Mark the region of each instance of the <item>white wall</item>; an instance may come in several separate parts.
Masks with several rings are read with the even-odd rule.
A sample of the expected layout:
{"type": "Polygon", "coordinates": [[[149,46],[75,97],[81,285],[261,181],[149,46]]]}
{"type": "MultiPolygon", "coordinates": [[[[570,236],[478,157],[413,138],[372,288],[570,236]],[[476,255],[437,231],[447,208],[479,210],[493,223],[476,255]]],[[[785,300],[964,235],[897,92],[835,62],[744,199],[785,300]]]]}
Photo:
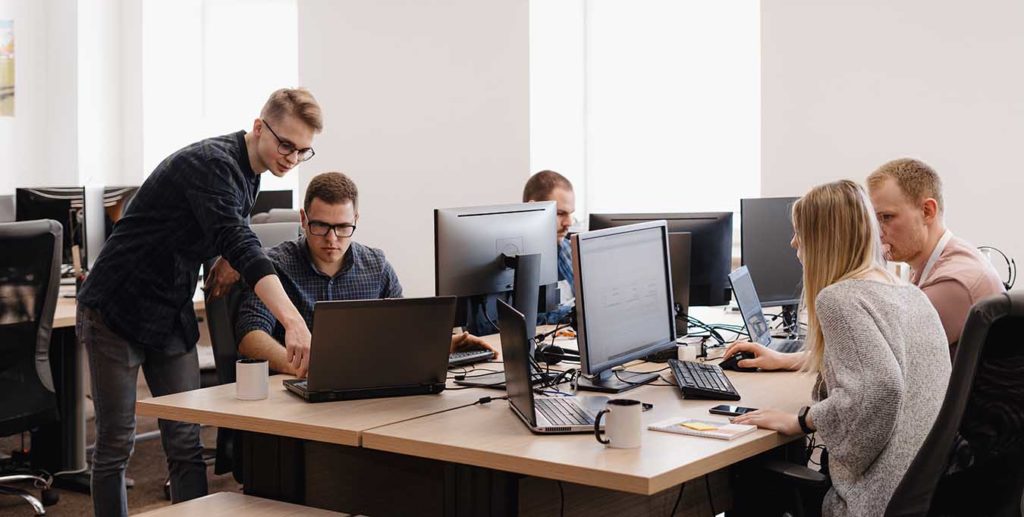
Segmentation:
{"type": "Polygon", "coordinates": [[[310,88],[324,109],[325,131],[315,140],[316,156],[303,168],[301,186],[318,172],[337,170],[349,173],[360,189],[360,216],[356,240],[383,249],[398,272],[407,296],[433,295],[433,231],[432,212],[433,208],[518,201],[529,171],[529,85],[528,0],[481,1],[477,0],[353,0],[342,2],[307,0],[299,3],[299,83],[310,88]]]}
{"type": "Polygon", "coordinates": [[[762,77],[763,134],[762,193],[766,195],[799,195],[813,185],[841,178],[863,181],[867,174],[889,159],[907,156],[922,159],[937,170],[945,182],[948,227],[973,243],[995,245],[1016,258],[1024,258],[1024,234],[1017,229],[1019,200],[1024,184],[1020,169],[1024,158],[1024,68],[1019,64],[1024,53],[1024,3],[1013,0],[995,0],[969,5],[949,0],[872,0],[813,2],[797,0],[762,1],[762,77]]]}

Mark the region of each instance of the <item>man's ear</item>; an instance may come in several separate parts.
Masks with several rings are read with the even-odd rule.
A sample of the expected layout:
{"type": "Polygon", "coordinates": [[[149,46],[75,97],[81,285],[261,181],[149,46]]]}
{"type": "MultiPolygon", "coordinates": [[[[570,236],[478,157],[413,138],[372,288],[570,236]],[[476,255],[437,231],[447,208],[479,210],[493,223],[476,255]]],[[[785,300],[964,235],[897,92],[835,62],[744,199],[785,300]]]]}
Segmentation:
{"type": "Polygon", "coordinates": [[[938,216],[938,202],[933,198],[927,198],[922,201],[921,208],[925,221],[930,224],[935,221],[938,216]]]}
{"type": "Polygon", "coordinates": [[[261,118],[256,118],[253,122],[253,126],[252,131],[255,136],[259,136],[262,131],[262,126],[263,124],[261,118]]]}
{"type": "Polygon", "coordinates": [[[308,225],[308,220],[307,215],[304,208],[299,208],[301,226],[305,229],[308,225]]]}

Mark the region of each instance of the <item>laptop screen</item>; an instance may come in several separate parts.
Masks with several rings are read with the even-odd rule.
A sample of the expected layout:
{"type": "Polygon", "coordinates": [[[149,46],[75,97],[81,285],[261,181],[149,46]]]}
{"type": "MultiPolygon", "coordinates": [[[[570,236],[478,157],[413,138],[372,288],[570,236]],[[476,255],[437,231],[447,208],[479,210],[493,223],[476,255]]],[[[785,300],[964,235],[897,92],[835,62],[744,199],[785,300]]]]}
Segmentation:
{"type": "Polygon", "coordinates": [[[729,277],[732,287],[734,296],[743,319],[751,341],[767,346],[771,343],[770,329],[764,316],[758,296],[748,270],[744,265],[730,273],[729,277]]]}
{"type": "Polygon", "coordinates": [[[509,401],[521,415],[528,419],[529,425],[536,426],[536,419],[534,409],[534,401],[530,376],[529,352],[530,348],[527,336],[525,317],[509,305],[499,300],[497,304],[498,309],[502,354],[505,373],[506,389],[509,401]]]}

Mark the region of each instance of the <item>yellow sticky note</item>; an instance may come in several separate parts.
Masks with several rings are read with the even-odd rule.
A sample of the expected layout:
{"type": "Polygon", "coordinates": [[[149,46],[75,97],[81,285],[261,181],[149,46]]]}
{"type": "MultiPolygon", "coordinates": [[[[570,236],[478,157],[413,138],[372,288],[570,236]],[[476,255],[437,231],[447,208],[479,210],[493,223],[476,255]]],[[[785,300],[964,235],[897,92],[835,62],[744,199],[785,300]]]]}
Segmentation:
{"type": "Polygon", "coordinates": [[[718,427],[698,422],[686,422],[686,423],[679,424],[691,429],[699,431],[706,431],[718,429],[716,428],[718,427]]]}

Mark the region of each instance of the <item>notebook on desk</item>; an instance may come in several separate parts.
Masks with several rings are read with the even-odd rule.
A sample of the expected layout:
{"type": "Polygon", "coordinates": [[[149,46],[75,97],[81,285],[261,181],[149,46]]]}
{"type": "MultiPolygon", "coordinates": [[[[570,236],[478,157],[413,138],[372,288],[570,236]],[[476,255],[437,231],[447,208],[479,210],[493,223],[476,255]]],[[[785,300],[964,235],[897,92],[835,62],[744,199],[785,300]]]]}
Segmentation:
{"type": "Polygon", "coordinates": [[[803,340],[772,338],[771,330],[766,319],[756,290],[746,266],[742,266],[730,273],[729,278],[736,302],[744,321],[751,342],[758,343],[768,348],[785,353],[797,352],[803,349],[803,340]]]}
{"type": "Polygon", "coordinates": [[[451,323],[455,318],[456,297],[422,298],[317,302],[314,309],[308,378],[284,380],[285,388],[309,402],[358,399],[439,393],[444,390],[451,342],[451,323]]]}

